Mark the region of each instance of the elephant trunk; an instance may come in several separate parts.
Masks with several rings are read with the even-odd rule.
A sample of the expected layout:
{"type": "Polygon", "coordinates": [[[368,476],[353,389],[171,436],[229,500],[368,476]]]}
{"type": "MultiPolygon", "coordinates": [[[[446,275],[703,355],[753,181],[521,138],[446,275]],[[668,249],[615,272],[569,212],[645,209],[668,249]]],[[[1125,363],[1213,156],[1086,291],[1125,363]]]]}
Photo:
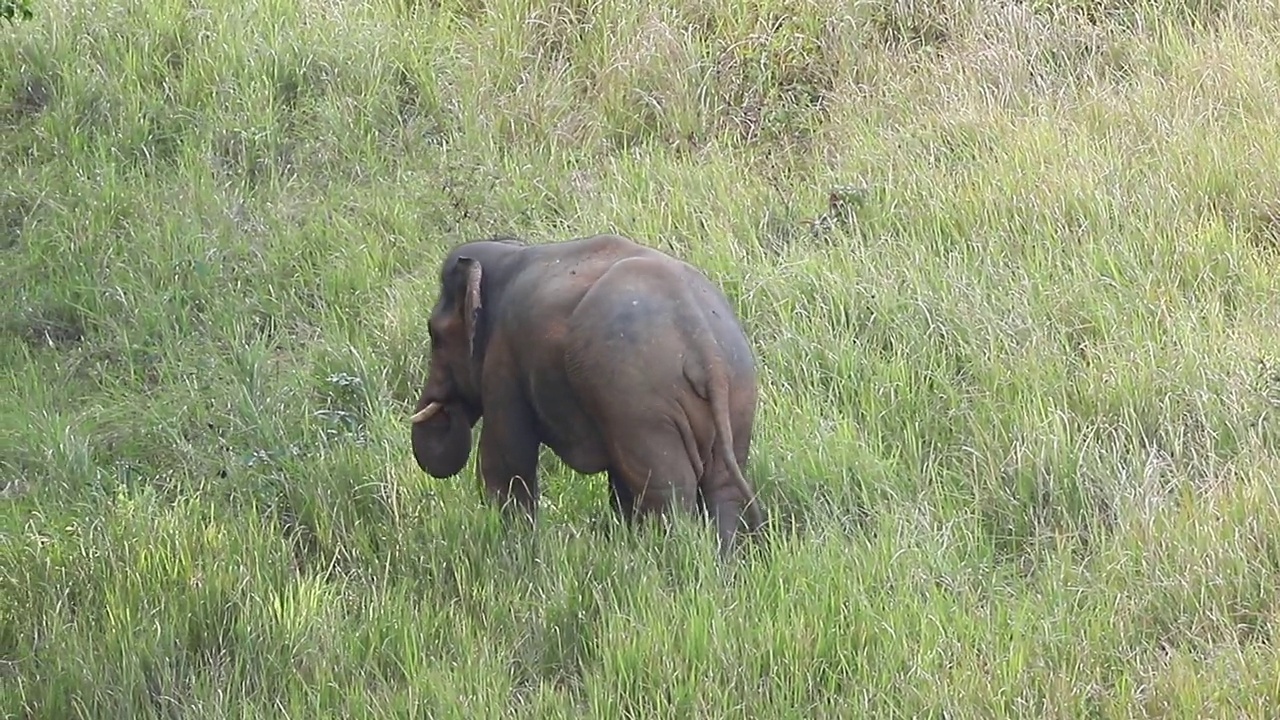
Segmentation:
{"type": "Polygon", "coordinates": [[[411,439],[414,458],[420,469],[432,476],[441,479],[454,476],[462,470],[469,458],[472,438],[471,427],[463,407],[432,402],[413,416],[419,419],[412,424],[411,439]]]}

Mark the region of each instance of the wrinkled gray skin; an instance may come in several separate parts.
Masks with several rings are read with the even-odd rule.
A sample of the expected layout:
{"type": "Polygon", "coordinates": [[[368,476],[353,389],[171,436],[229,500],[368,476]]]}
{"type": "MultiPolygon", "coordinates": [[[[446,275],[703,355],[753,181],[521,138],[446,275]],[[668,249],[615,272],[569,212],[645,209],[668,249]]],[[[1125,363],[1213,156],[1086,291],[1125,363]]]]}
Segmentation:
{"type": "Polygon", "coordinates": [[[538,496],[538,456],[541,445],[549,446],[571,469],[583,474],[608,473],[614,510],[629,523],[637,516],[700,508],[715,520],[722,556],[735,547],[740,523],[753,533],[764,523],[751,486],[740,470],[747,462],[757,402],[757,381],[752,350],[724,294],[694,267],[619,236],[600,235],[559,243],[527,246],[511,240],[478,241],[455,247],[443,261],[439,277],[440,292],[429,321],[431,348],[429,373],[413,415],[412,446],[416,462],[426,472],[439,479],[459,474],[470,456],[472,429],[483,415],[477,470],[488,498],[505,508],[517,507],[533,520],[538,496]]]}

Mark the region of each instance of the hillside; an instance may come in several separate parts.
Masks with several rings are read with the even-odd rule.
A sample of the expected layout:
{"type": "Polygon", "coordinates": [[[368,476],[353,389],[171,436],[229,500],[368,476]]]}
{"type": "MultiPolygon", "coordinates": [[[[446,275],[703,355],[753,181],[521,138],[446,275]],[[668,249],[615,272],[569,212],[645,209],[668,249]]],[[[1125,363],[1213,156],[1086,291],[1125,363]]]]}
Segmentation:
{"type": "Polygon", "coordinates": [[[832,717],[1261,717],[1280,705],[1280,259],[1280,9],[1241,0],[654,0],[189,3],[183,0],[33,1],[34,19],[0,28],[0,716],[11,717],[832,717]],[[763,394],[749,468],[772,522],[773,552],[720,567],[709,529],[684,523],[669,537],[613,532],[604,477],[577,477],[544,450],[542,515],[536,538],[507,534],[478,499],[472,472],[437,482],[413,464],[406,421],[426,371],[427,322],[440,260],[451,244],[502,233],[551,242],[597,232],[619,232],[693,262],[726,290],[757,349],[763,394]]]}

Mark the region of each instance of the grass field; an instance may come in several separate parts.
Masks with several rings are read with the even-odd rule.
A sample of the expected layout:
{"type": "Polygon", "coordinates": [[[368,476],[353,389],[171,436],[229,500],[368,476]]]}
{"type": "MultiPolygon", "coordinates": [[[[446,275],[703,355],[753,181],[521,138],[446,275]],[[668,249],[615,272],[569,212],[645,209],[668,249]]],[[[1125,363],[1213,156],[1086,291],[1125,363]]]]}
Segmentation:
{"type": "Polygon", "coordinates": [[[0,712],[5,718],[490,717],[715,718],[1274,717],[1280,704],[1280,56],[1280,8],[1274,0],[653,0],[204,3],[185,0],[35,1],[33,20],[0,28],[0,712]],[[711,529],[684,522],[667,538],[611,532],[604,477],[576,477],[544,450],[545,495],[537,537],[507,533],[479,499],[472,473],[436,482],[413,465],[406,420],[423,378],[437,264],[451,244],[503,232],[548,241],[618,231],[692,261],[728,292],[758,350],[763,395],[750,466],[776,535],[772,553],[719,566],[711,529]]]}

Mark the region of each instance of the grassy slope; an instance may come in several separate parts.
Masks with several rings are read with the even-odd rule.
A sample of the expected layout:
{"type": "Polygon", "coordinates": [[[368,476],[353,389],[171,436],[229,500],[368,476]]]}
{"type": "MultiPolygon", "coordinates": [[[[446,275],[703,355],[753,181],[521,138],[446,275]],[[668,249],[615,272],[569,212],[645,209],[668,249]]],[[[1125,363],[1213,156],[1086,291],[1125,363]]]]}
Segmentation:
{"type": "Polygon", "coordinates": [[[0,31],[3,182],[0,199],[0,714],[35,717],[247,716],[285,707],[293,717],[492,716],[797,717],[848,706],[886,717],[1241,716],[1280,704],[1280,505],[1275,497],[1280,415],[1280,22],[1272,3],[1097,0],[1066,6],[815,0],[552,3],[458,0],[407,15],[401,6],[265,0],[238,10],[197,10],[183,1],[45,2],[35,21],[0,31]],[[698,263],[732,295],[759,349],[765,393],[750,471],[785,536],[774,556],[720,573],[708,533],[610,540],[602,480],[573,477],[547,456],[546,510],[537,548],[503,538],[467,476],[437,483],[412,465],[404,419],[422,376],[435,264],[449,243],[502,231],[547,241],[606,229],[627,233],[698,263]],[[812,235],[805,225],[837,184],[866,186],[849,222],[812,235]]]}

